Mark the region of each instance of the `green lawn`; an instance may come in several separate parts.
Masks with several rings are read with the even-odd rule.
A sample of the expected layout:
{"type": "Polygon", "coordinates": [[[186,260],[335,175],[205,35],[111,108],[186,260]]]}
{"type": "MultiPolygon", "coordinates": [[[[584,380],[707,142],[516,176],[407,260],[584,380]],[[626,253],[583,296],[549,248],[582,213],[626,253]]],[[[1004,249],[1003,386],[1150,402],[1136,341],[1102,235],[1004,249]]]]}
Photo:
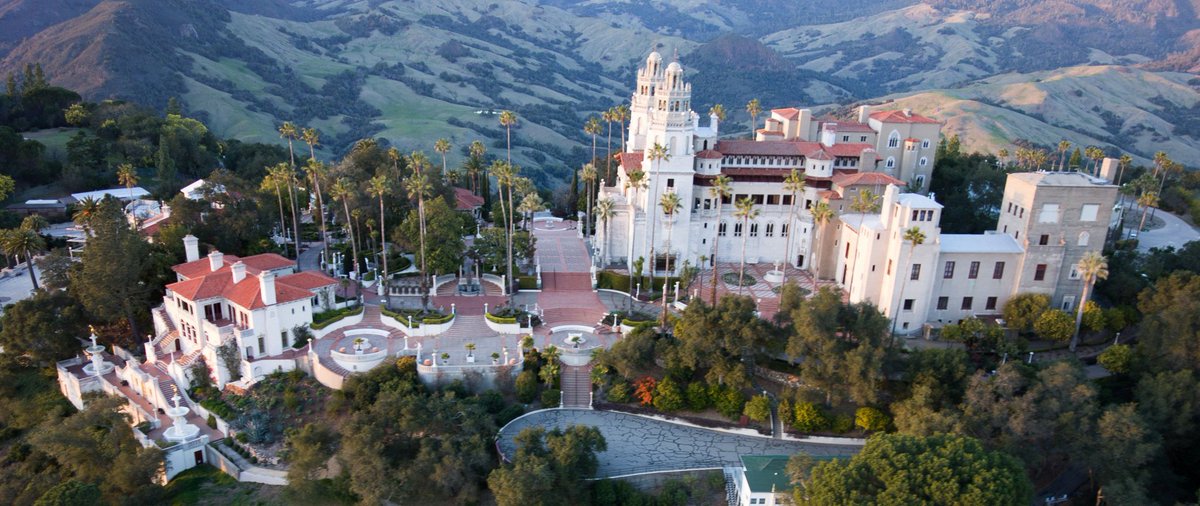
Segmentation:
{"type": "Polygon", "coordinates": [[[178,474],[167,486],[163,503],[171,505],[219,505],[240,506],[286,504],[281,495],[282,487],[240,482],[210,465],[202,465],[178,474]]]}
{"type": "Polygon", "coordinates": [[[37,141],[46,146],[46,152],[49,157],[54,159],[65,160],[67,142],[81,129],[75,128],[52,128],[37,131],[23,132],[22,134],[25,138],[37,141]]]}

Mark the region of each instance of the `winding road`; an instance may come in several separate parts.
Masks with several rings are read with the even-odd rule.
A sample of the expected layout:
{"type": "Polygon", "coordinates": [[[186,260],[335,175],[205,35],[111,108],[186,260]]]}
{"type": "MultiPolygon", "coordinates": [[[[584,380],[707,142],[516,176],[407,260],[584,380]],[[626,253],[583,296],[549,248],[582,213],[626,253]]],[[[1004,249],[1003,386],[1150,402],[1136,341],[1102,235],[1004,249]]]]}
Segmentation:
{"type": "Polygon", "coordinates": [[[498,445],[503,455],[515,454],[515,436],[525,428],[537,426],[549,429],[581,425],[598,427],[605,439],[608,449],[598,454],[600,464],[596,478],[608,478],[643,473],[740,465],[740,455],[789,455],[802,451],[819,459],[855,455],[862,447],[849,441],[843,444],[784,440],[712,430],[619,412],[581,409],[549,409],[529,413],[513,421],[500,430],[498,445]]]}

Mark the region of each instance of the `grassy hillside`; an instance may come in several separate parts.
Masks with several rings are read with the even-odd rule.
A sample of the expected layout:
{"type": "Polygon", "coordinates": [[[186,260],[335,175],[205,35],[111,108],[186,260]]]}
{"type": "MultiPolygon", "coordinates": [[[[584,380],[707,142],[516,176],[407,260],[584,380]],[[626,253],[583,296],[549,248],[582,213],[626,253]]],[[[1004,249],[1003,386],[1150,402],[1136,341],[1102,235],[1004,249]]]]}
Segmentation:
{"type": "Polygon", "coordinates": [[[946,121],[945,134],[960,134],[966,149],[994,152],[1019,140],[1048,147],[1065,138],[1077,145],[1097,145],[1115,152],[1128,152],[1145,160],[1160,150],[1170,154],[1173,159],[1194,167],[1200,164],[1200,82],[1193,75],[1176,73],[1155,73],[1121,66],[1083,66],[1025,75],[1011,74],[988,78],[957,89],[943,89],[884,97],[894,107],[908,108],[946,121]]]}

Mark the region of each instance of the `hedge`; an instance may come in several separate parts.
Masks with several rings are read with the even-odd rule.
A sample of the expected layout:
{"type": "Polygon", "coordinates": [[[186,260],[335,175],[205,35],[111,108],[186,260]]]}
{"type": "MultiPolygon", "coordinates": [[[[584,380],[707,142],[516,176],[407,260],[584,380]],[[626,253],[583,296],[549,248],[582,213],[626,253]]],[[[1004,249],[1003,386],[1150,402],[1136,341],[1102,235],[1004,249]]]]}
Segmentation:
{"type": "MultiPolygon", "coordinates": [[[[605,270],[598,273],[597,282],[598,288],[614,290],[625,292],[634,289],[637,283],[630,284],[632,276],[605,270]]],[[[642,293],[657,291],[661,288],[664,278],[655,276],[654,281],[654,287],[649,286],[650,277],[644,275],[640,280],[642,287],[642,293]]],[[[670,289],[673,289],[674,285],[679,279],[676,277],[665,278],[670,289]]]]}
{"type": "Polygon", "coordinates": [[[490,321],[494,323],[501,324],[517,324],[517,317],[506,317],[496,316],[489,312],[485,314],[486,318],[490,321]]]}
{"type": "Polygon", "coordinates": [[[435,325],[447,323],[455,318],[455,314],[421,316],[419,312],[410,314],[408,313],[391,311],[385,308],[381,308],[381,312],[385,315],[395,319],[403,325],[408,326],[409,316],[413,316],[413,324],[411,328],[419,328],[422,324],[435,325]]]}
{"type": "Polygon", "coordinates": [[[536,276],[518,276],[518,283],[519,289],[524,290],[534,290],[538,289],[536,276]]]}
{"type": "Polygon", "coordinates": [[[310,326],[311,329],[318,330],[322,329],[348,316],[360,314],[363,310],[363,306],[357,306],[355,307],[336,309],[313,314],[313,322],[310,326]]]}

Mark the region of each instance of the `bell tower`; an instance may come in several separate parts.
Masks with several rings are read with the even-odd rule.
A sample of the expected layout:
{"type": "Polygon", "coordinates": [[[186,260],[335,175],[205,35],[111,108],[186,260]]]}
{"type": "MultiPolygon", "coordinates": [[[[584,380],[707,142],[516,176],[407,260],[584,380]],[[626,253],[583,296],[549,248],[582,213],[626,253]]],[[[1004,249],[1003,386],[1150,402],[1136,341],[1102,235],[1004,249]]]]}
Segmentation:
{"type": "Polygon", "coordinates": [[[650,115],[654,97],[664,78],[664,72],[661,55],[657,52],[651,52],[645,61],[645,65],[638,70],[636,88],[631,100],[627,152],[633,152],[640,151],[646,148],[646,136],[650,121],[650,115]]]}

